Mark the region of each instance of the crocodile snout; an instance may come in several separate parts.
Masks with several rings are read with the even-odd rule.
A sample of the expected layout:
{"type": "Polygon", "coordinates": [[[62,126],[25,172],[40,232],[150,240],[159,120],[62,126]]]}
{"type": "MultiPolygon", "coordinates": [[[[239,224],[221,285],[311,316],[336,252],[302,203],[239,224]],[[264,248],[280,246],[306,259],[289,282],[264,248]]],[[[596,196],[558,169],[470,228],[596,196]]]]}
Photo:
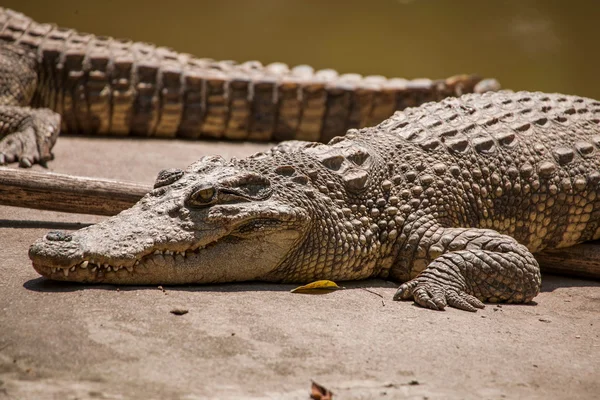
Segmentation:
{"type": "Polygon", "coordinates": [[[59,231],[51,231],[46,234],[44,238],[38,240],[30,247],[29,254],[30,258],[35,262],[41,264],[45,264],[50,260],[52,265],[58,267],[65,267],[69,266],[75,261],[83,257],[84,252],[80,240],[70,233],[59,231]]]}

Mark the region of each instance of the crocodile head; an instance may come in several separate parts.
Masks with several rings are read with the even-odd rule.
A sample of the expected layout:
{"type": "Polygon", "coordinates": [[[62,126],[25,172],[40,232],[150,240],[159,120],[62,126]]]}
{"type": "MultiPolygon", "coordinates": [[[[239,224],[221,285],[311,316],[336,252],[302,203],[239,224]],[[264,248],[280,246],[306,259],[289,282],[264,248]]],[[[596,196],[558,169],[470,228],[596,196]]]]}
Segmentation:
{"type": "Polygon", "coordinates": [[[249,170],[232,161],[228,162],[220,157],[205,157],[184,171],[178,169],[161,171],[153,189],[133,207],[100,223],[69,233],[51,232],[31,246],[29,254],[35,268],[41,275],[56,280],[126,284],[178,284],[240,281],[260,279],[275,270],[307,232],[310,218],[304,209],[282,199],[271,181],[263,175],[249,170]]]}

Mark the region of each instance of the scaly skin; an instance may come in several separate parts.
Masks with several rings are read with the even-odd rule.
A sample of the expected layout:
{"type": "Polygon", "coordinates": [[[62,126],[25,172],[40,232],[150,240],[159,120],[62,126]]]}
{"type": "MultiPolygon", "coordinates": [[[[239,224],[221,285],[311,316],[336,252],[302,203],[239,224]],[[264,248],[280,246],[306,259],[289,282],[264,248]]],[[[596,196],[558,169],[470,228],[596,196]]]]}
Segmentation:
{"type": "Polygon", "coordinates": [[[448,99],[399,112],[376,127],[352,131],[325,144],[286,142],[269,152],[230,162],[218,157],[206,157],[184,170],[161,171],[154,190],[129,210],[96,225],[71,233],[52,232],[32,246],[29,253],[34,267],[41,275],[58,280],[123,284],[178,284],[257,280],[283,282],[308,282],[319,279],[349,280],[379,277],[404,282],[394,298],[413,298],[420,305],[438,310],[448,306],[474,311],[486,301],[529,302],[540,290],[540,271],[532,253],[567,246],[600,237],[600,101],[556,94],[499,92],[448,99]]]}
{"type": "MultiPolygon", "coordinates": [[[[239,64],[202,59],[154,45],[85,34],[47,24],[40,24],[17,12],[0,8],[0,113],[0,118],[11,118],[14,108],[27,106],[47,108],[62,116],[62,121],[57,127],[56,116],[39,115],[32,111],[29,117],[36,126],[48,126],[50,130],[77,133],[151,136],[160,137],[243,139],[262,141],[294,139],[325,142],[349,129],[375,125],[397,110],[450,96],[497,89],[500,85],[495,80],[483,80],[473,75],[460,75],[437,81],[389,79],[379,76],[362,77],[357,74],[340,75],[332,69],[317,71],[306,65],[290,68],[281,62],[263,66],[257,60],[239,64]]],[[[22,166],[48,161],[55,140],[35,142],[17,131],[0,131],[0,163],[19,160],[22,166]],[[7,145],[8,141],[24,143],[22,147],[7,145]]]]}

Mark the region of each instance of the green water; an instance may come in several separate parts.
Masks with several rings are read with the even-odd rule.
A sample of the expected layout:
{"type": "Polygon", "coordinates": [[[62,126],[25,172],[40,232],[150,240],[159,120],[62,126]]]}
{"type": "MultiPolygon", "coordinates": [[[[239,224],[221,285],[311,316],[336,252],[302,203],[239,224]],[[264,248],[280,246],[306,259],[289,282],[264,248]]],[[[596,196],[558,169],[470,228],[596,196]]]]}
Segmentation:
{"type": "Polygon", "coordinates": [[[223,0],[219,1],[137,0],[126,1],[48,0],[6,0],[1,5],[23,12],[41,22],[51,22],[89,32],[152,42],[204,57],[242,61],[256,59],[263,62],[282,61],[291,65],[307,63],[319,68],[330,67],[340,71],[412,78],[419,77],[439,78],[458,73],[475,72],[498,79],[507,88],[560,92],[600,98],[600,83],[597,78],[600,62],[599,53],[600,3],[595,1],[475,0],[358,0],[336,1],[314,0],[223,0]]]}

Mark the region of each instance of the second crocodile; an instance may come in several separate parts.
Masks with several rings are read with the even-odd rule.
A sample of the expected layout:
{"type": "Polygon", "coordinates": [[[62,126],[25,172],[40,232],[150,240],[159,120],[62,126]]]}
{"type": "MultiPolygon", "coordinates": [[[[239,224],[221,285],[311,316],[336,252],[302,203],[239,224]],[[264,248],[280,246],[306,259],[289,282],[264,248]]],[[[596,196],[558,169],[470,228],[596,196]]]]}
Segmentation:
{"type": "Polygon", "coordinates": [[[460,75],[441,80],[417,79],[412,81],[354,74],[339,75],[332,69],[317,71],[306,65],[290,68],[281,62],[263,66],[256,61],[239,64],[202,59],[153,45],[86,34],[48,24],[40,24],[18,12],[0,7],[0,163],[19,161],[22,167],[49,160],[59,131],[74,133],[153,136],[158,137],[245,139],[259,141],[277,141],[292,139],[325,142],[349,129],[376,125],[397,110],[450,96],[498,89],[498,82],[469,75],[460,75]]]}

